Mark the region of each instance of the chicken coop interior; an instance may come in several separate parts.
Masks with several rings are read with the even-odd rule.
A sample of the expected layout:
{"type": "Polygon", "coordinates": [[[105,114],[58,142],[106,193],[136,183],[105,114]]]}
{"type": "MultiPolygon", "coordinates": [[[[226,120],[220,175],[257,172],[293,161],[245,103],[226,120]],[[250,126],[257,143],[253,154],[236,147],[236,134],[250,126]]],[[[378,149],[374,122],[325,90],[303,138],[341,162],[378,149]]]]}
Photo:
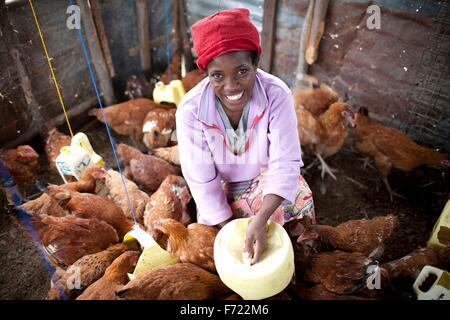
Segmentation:
{"type": "Polygon", "coordinates": [[[248,297],[225,283],[225,276],[218,273],[213,252],[219,229],[197,223],[196,205],[181,171],[177,143],[175,115],[180,98],[209,75],[197,68],[191,33],[191,25],[221,9],[247,8],[261,38],[262,53],[258,68],[283,80],[292,92],[304,165],[300,172],[312,190],[316,220],[303,234],[313,233],[315,237],[291,237],[286,246],[292,247],[295,276],[254,268],[259,285],[266,280],[287,281],[277,293],[262,297],[268,300],[393,300],[450,299],[450,287],[435,280],[450,272],[450,0],[259,0],[224,1],[214,0],[78,0],[72,1],[0,0],[0,149],[2,191],[0,195],[0,300],[125,300],[242,300],[248,297]],[[95,165],[79,172],[56,165],[57,160],[73,161],[83,151],[95,165]],[[434,270],[434,278],[417,282],[427,267],[434,270]],[[335,105],[344,105],[347,111],[335,112],[335,105]],[[153,239],[145,245],[135,239],[153,239]]]}

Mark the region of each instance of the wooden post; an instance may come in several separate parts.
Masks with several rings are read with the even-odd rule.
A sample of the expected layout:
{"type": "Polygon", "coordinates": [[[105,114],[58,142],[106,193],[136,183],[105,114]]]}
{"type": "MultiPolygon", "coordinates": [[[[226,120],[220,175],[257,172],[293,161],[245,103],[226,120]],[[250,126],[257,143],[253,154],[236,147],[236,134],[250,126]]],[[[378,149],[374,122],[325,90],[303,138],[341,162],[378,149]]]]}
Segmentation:
{"type": "Polygon", "coordinates": [[[325,29],[325,22],[329,0],[322,0],[315,3],[314,9],[308,46],[306,48],[305,55],[305,59],[308,64],[311,65],[316,61],[318,55],[319,45],[325,29]]]}
{"type": "Polygon", "coordinates": [[[138,34],[140,46],[140,56],[141,66],[143,70],[146,74],[150,74],[151,64],[151,55],[150,48],[148,40],[149,40],[149,30],[148,11],[147,0],[137,0],[136,3],[137,23],[138,29],[138,34]]]}
{"type": "Polygon", "coordinates": [[[263,26],[262,37],[262,49],[263,53],[261,58],[260,67],[267,72],[271,71],[272,56],[273,50],[273,45],[275,34],[276,14],[277,4],[277,0],[264,0],[263,26]]]}
{"type": "Polygon", "coordinates": [[[110,51],[107,37],[101,13],[101,8],[100,4],[98,0],[93,0],[95,1],[90,1],[91,8],[94,21],[96,27],[97,33],[99,37],[104,59],[108,68],[109,74],[111,78],[115,76],[115,71],[110,51]]]}
{"type": "Polygon", "coordinates": [[[182,65],[182,70],[189,71],[193,69],[193,59],[191,51],[190,39],[188,29],[189,31],[187,21],[185,15],[185,0],[178,0],[179,8],[179,16],[180,32],[182,43],[184,67],[182,65]]]}
{"type": "Polygon", "coordinates": [[[172,43],[173,48],[172,53],[174,55],[179,53],[179,50],[181,46],[180,28],[179,19],[180,14],[179,9],[178,0],[173,0],[171,1],[172,11],[172,27],[173,25],[172,31],[174,35],[172,43]]]}
{"type": "Polygon", "coordinates": [[[112,83],[108,73],[108,69],[103,56],[99,40],[90,9],[86,0],[76,0],[77,5],[80,7],[81,16],[86,37],[87,37],[87,46],[90,54],[91,62],[96,72],[100,89],[100,94],[103,95],[106,105],[111,105],[115,103],[115,98],[112,83]]]}
{"type": "Polygon", "coordinates": [[[313,13],[314,10],[315,0],[309,0],[309,4],[302,28],[302,31],[300,41],[297,67],[295,87],[301,86],[305,78],[307,72],[308,66],[305,59],[305,51],[310,39],[310,32],[313,13]]]}

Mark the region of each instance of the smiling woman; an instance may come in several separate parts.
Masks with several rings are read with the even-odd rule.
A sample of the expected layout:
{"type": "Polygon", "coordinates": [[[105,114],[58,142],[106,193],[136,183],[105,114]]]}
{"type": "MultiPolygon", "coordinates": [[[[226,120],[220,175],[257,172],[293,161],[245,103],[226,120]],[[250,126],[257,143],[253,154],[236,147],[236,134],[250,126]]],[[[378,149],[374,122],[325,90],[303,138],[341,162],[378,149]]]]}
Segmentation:
{"type": "Polygon", "coordinates": [[[197,206],[198,222],[221,227],[234,218],[256,216],[247,228],[244,251],[251,259],[251,263],[256,263],[267,246],[266,224],[269,218],[281,224],[286,224],[294,235],[301,233],[305,226],[315,222],[314,208],[311,191],[300,173],[300,168],[303,164],[291,91],[282,80],[259,69],[258,65],[261,49],[258,31],[249,19],[249,10],[242,8],[220,11],[195,23],[192,27],[193,48],[197,54],[197,66],[209,76],[186,94],[177,110],[176,117],[177,136],[182,170],[197,206]]]}

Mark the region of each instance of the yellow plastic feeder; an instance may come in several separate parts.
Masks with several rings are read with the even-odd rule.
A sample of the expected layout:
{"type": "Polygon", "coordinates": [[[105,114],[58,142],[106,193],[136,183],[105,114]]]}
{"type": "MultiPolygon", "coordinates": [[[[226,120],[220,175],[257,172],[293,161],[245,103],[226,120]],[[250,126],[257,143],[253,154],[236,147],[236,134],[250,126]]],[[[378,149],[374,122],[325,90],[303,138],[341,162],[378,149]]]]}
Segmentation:
{"type": "Polygon", "coordinates": [[[294,253],[291,241],[287,233],[283,227],[275,222],[269,221],[267,230],[268,234],[268,245],[257,263],[250,265],[249,261],[244,256],[244,244],[246,233],[247,224],[251,222],[250,218],[242,218],[233,220],[225,225],[219,232],[216,237],[214,245],[214,258],[217,271],[223,283],[246,300],[253,300],[264,299],[275,295],[281,292],[289,285],[294,273],[294,253]]]}
{"type": "Polygon", "coordinates": [[[160,81],[156,83],[153,93],[153,98],[156,103],[166,102],[175,104],[178,108],[179,103],[186,93],[183,84],[181,80],[173,80],[167,85],[160,81]]]}
{"type": "Polygon", "coordinates": [[[130,280],[135,278],[150,270],[160,267],[162,267],[177,263],[179,261],[174,258],[165,250],[159,246],[157,242],[153,239],[151,235],[142,229],[138,225],[134,225],[132,229],[124,236],[124,243],[132,241],[138,241],[143,248],[143,252],[141,254],[139,258],[136,266],[134,270],[133,274],[128,274],[130,280]]]}

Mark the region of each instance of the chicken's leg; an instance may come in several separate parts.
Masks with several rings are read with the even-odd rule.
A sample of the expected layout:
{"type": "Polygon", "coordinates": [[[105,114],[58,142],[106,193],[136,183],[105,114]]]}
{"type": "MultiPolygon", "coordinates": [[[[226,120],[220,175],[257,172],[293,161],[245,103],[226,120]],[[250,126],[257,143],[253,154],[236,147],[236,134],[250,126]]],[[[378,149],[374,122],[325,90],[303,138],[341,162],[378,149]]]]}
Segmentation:
{"type": "Polygon", "coordinates": [[[319,160],[321,164],[321,175],[322,179],[324,178],[325,174],[326,173],[327,173],[335,180],[337,180],[336,176],[334,175],[332,171],[338,171],[329,167],[324,160],[321,155],[317,153],[316,155],[319,160]]]}
{"type": "Polygon", "coordinates": [[[388,181],[386,177],[385,179],[383,176],[382,180],[384,183],[389,193],[391,202],[393,202],[393,196],[395,196],[399,197],[403,199],[406,199],[406,197],[397,193],[393,191],[392,190],[388,181]]]}

